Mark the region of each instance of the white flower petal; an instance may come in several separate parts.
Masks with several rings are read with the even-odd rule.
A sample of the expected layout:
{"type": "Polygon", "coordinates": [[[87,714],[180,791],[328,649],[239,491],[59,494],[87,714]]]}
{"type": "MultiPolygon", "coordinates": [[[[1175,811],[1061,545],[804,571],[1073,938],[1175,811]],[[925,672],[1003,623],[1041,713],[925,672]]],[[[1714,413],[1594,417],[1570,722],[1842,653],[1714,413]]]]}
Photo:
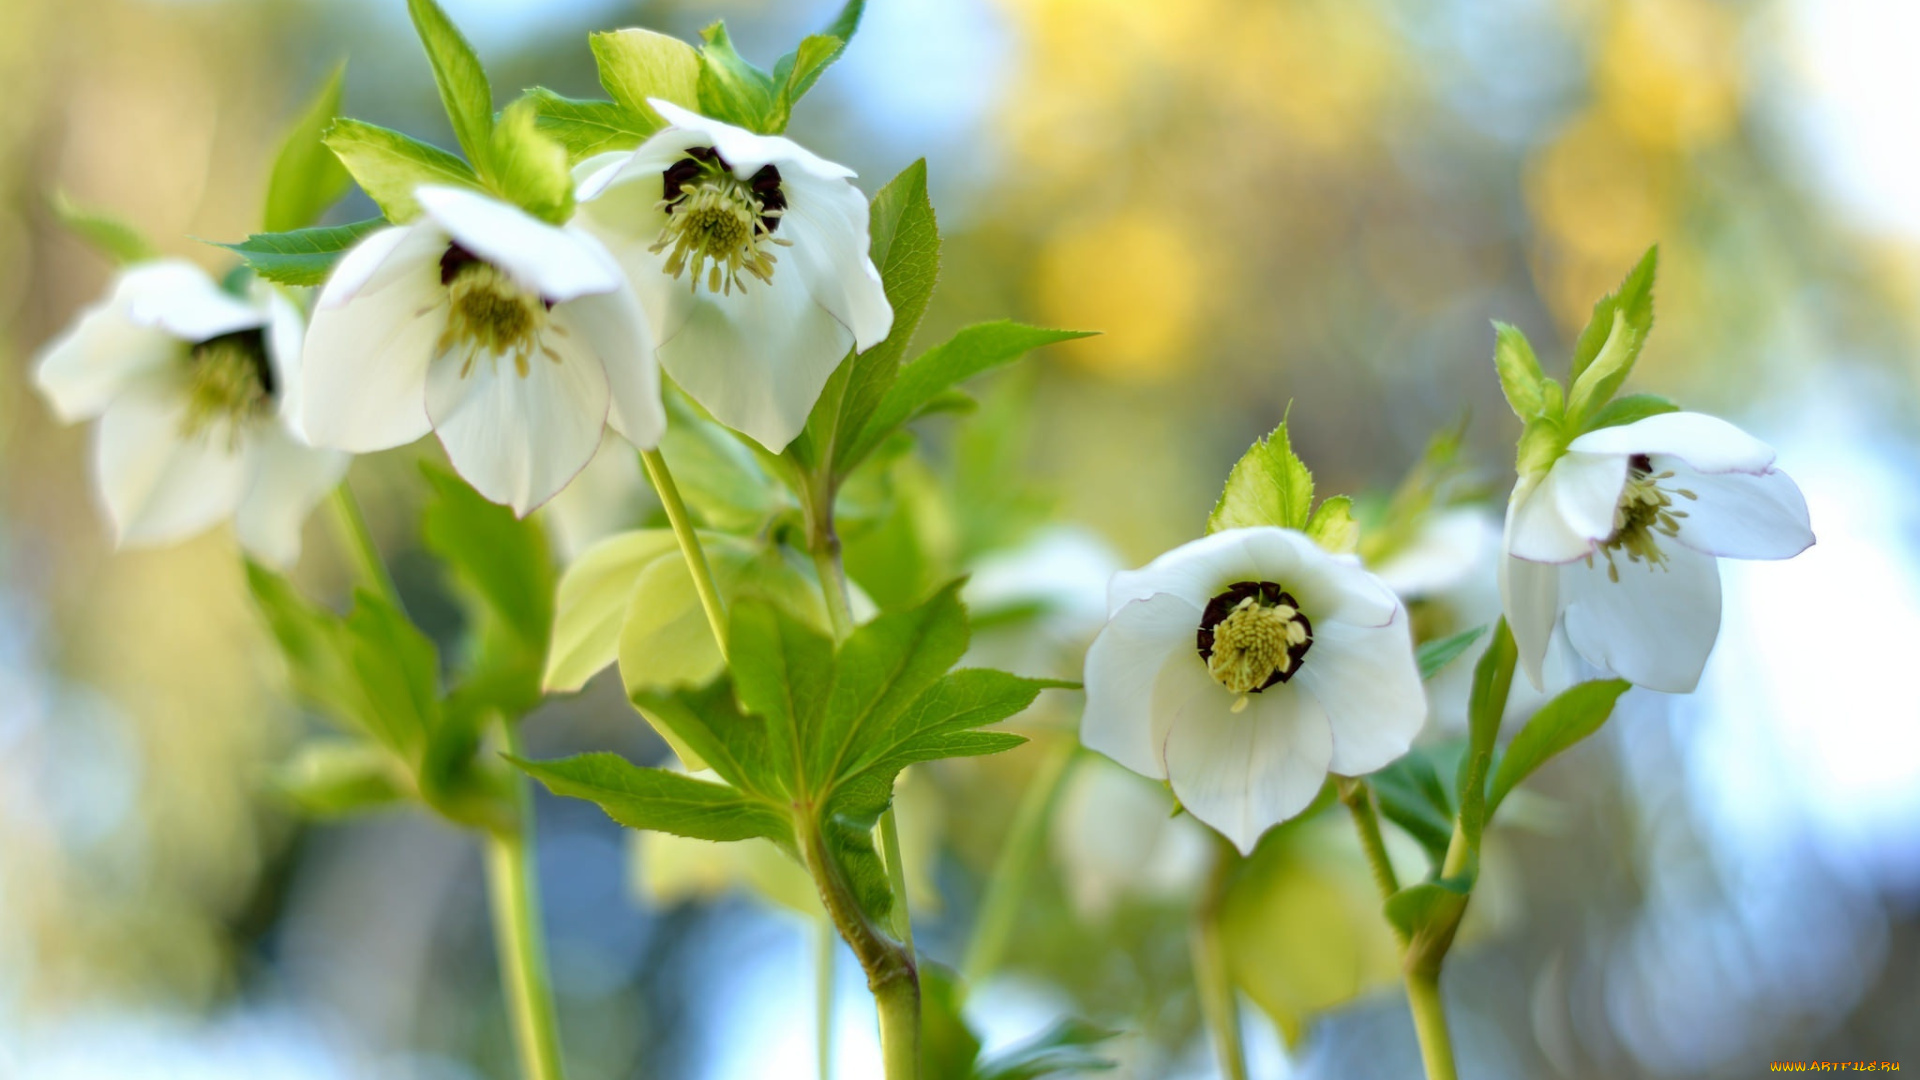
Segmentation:
{"type": "Polygon", "coordinates": [[[611,292],[622,284],[618,268],[597,241],[580,231],[548,225],[514,206],[467,189],[428,185],[414,192],[424,214],[447,232],[452,240],[477,257],[501,269],[520,284],[555,304],[589,294],[611,292]]]}
{"type": "Polygon", "coordinates": [[[153,381],[118,396],[103,413],[96,434],[96,476],[119,544],[133,546],[166,544],[198,534],[230,515],[239,501],[247,479],[244,455],[230,451],[224,431],[217,430],[208,437],[184,438],[186,403],[179,387],[153,381]]]}
{"type": "Polygon", "coordinates": [[[1498,545],[1499,525],[1486,510],[1476,506],[1451,509],[1432,514],[1407,544],[1381,561],[1372,572],[1405,601],[1449,591],[1464,584],[1481,567],[1485,553],[1498,545]]]}
{"type": "Polygon", "coordinates": [[[149,322],[136,321],[130,313],[136,302],[148,297],[172,295],[191,290],[206,277],[199,268],[179,259],[136,264],[119,275],[108,298],[86,309],[67,330],[42,349],[34,374],[35,384],[49,400],[61,421],[70,423],[98,415],[129,380],[184,356],[186,342],[149,322]]]}
{"type": "Polygon", "coordinates": [[[316,449],[300,444],[280,422],[270,419],[256,424],[250,432],[246,453],[250,475],[234,517],[235,533],[242,547],[258,561],[277,568],[288,568],[298,561],[303,525],[316,504],[343,479],[352,457],[344,452],[316,449]]]}
{"type": "Polygon", "coordinates": [[[1268,527],[1223,530],[1167,552],[1138,570],[1117,573],[1108,589],[1110,613],[1130,601],[1162,593],[1177,595],[1199,610],[1236,581],[1273,581],[1293,594],[1316,627],[1323,619],[1377,627],[1389,623],[1400,605],[1390,589],[1351,560],[1330,555],[1299,531],[1268,527]]]}
{"type": "Polygon", "coordinates": [[[813,299],[853,332],[857,349],[864,351],[886,338],[892,327],[893,313],[869,253],[869,215],[867,199],[845,180],[819,178],[803,172],[782,176],[788,203],[775,235],[793,243],[780,251],[780,260],[788,265],[775,269],[798,272],[813,299]]]}
{"type": "Polygon", "coordinates": [[[412,442],[431,430],[424,396],[428,366],[446,323],[447,300],[439,264],[449,240],[435,225],[417,225],[376,231],[347,254],[318,299],[302,352],[297,430],[316,445],[366,453],[412,442]]]}
{"type": "Polygon", "coordinates": [[[847,179],[856,175],[852,170],[821,158],[784,137],[759,135],[738,127],[705,117],[662,99],[649,98],[649,103],[673,129],[699,136],[697,141],[690,141],[685,145],[707,145],[715,149],[740,179],[748,179],[765,165],[772,164],[780,168],[784,177],[789,167],[797,167],[823,179],[847,179]]]}
{"type": "Polygon", "coordinates": [[[1624,455],[1659,454],[1678,456],[1701,472],[1761,472],[1772,464],[1776,456],[1771,447],[1724,420],[1700,413],[1676,412],[1652,416],[1628,425],[1600,429],[1578,437],[1569,445],[1573,451],[1624,455]]]}
{"type": "Polygon", "coordinates": [[[1617,555],[1620,582],[1610,581],[1606,560],[1596,557],[1591,568],[1580,562],[1560,568],[1567,597],[1565,624],[1571,645],[1589,662],[1649,689],[1686,694],[1694,689],[1717,636],[1721,609],[1720,583],[1716,559],[1675,543],[1661,547],[1668,560],[1662,568],[1629,562],[1617,555]]]}
{"type": "Polygon", "coordinates": [[[1697,500],[1675,499],[1675,509],[1685,511],[1676,539],[1683,544],[1710,555],[1748,559],[1783,559],[1799,554],[1814,543],[1807,506],[1800,490],[1786,473],[1772,469],[1756,474],[1740,472],[1701,473],[1676,457],[1654,456],[1654,472],[1674,471],[1674,478],[1658,482],[1669,491],[1684,489],[1698,496],[1697,500]]]}
{"type": "Polygon", "coordinates": [[[689,148],[705,144],[704,136],[696,132],[667,128],[650,137],[635,150],[598,155],[575,166],[573,174],[577,182],[576,197],[581,212],[609,219],[607,225],[632,219],[631,211],[645,208],[664,216],[656,207],[664,197],[664,171],[684,156],[689,148]],[[608,201],[611,196],[619,196],[613,203],[608,201]]]}
{"type": "Polygon", "coordinates": [[[1324,783],[1333,752],[1333,736],[1324,710],[1317,698],[1282,685],[1249,697],[1249,705],[1237,715],[1230,710],[1238,697],[1214,681],[1196,653],[1167,663],[1155,684],[1152,707],[1167,726],[1164,759],[1175,796],[1193,816],[1220,831],[1243,852],[1250,852],[1266,829],[1299,813],[1310,804],[1324,783]]]}
{"type": "Polygon", "coordinates": [[[661,397],[659,370],[645,313],[631,291],[623,287],[606,294],[584,296],[552,309],[553,325],[582,340],[603,365],[611,397],[608,421],[615,431],[643,450],[656,447],[667,423],[661,397]]]}
{"type": "Polygon", "coordinates": [[[1545,688],[1544,662],[1560,612],[1560,591],[1562,566],[1519,559],[1509,555],[1500,558],[1499,583],[1504,613],[1515,641],[1520,666],[1536,689],[1545,688]]]}
{"type": "Polygon", "coordinates": [[[299,401],[302,390],[302,358],[305,334],[305,323],[298,309],[281,289],[261,283],[255,294],[269,316],[264,339],[273,380],[272,393],[277,402],[276,410],[280,421],[296,438],[300,437],[297,426],[300,414],[299,401]]]}
{"type": "MultiPolygon", "coordinates": [[[[1426,720],[1427,704],[1414,653],[1409,621],[1403,614],[1386,627],[1358,627],[1336,622],[1315,625],[1313,642],[1290,684],[1314,696],[1324,709],[1332,731],[1333,747],[1329,770],[1348,777],[1376,771],[1404,754],[1426,720]]],[[[1278,685],[1257,696],[1264,697],[1281,689],[1278,685]]]]}
{"type": "Polygon", "coordinates": [[[169,277],[163,287],[142,290],[131,299],[127,314],[133,321],[160,329],[183,341],[197,343],[237,331],[265,326],[267,318],[264,310],[226,292],[209,276],[190,264],[179,264],[183,269],[169,277]]]}
{"type": "Polygon", "coordinates": [[[1198,662],[1196,634],[1202,612],[1179,597],[1163,594],[1126,604],[1106,625],[1087,652],[1085,672],[1086,702],[1081,723],[1081,742],[1141,775],[1157,779],[1167,777],[1162,754],[1169,716],[1156,710],[1153,688],[1162,668],[1184,653],[1198,662]]]}
{"type": "Polygon", "coordinates": [[[435,359],[428,375],[427,406],[435,430],[455,469],[486,498],[509,505],[521,517],[548,500],[587,465],[598,447],[609,407],[607,379],[598,359],[579,335],[561,336],[548,333],[542,341],[560,360],[536,353],[528,363],[528,375],[520,376],[511,357],[474,356],[464,376],[465,359],[457,349],[435,359]]]}
{"type": "Polygon", "coordinates": [[[1516,489],[1509,505],[1507,550],[1512,554],[1531,561],[1558,563],[1584,557],[1592,548],[1593,543],[1612,535],[1614,512],[1627,478],[1628,461],[1625,456],[1570,451],[1559,459],[1539,482],[1530,488],[1524,483],[1516,489]]]}

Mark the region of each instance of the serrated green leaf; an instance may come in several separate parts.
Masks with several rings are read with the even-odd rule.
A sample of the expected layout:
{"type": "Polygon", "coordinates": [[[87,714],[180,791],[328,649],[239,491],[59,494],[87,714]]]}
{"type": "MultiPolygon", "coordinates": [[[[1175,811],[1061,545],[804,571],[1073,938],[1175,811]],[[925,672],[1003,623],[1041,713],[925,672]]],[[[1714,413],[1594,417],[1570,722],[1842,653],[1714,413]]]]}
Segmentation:
{"type": "Polygon", "coordinates": [[[724,21],[712,24],[702,31],[704,46],[700,52],[701,63],[697,85],[700,114],[764,134],[777,133],[781,128],[776,126],[778,89],[771,75],[742,58],[733,46],[724,21]]]}
{"type": "Polygon", "coordinates": [[[553,225],[563,225],[571,218],[574,202],[574,187],[567,150],[561,143],[538,128],[537,102],[524,96],[506,107],[491,132],[489,156],[491,185],[498,197],[553,225]]]}
{"type": "Polygon", "coordinates": [[[615,821],[632,828],[655,830],[701,840],[724,841],[766,838],[793,848],[792,822],[777,807],[744,794],[734,788],[663,769],[637,766],[612,753],[590,753],[552,761],[510,760],[557,795],[595,802],[615,821]]]}
{"type": "Polygon", "coordinates": [[[276,233],[253,234],[240,243],[218,245],[238,254],[246,266],[261,278],[288,286],[316,286],[324,283],[341,257],[362,239],[386,224],[382,219],[371,219],[337,226],[321,226],[276,233]]]}
{"type": "Polygon", "coordinates": [[[1678,405],[1659,395],[1642,393],[1616,398],[1598,411],[1584,426],[1585,432],[1610,427],[1627,425],[1652,416],[1679,411],[1678,405]]]}
{"type": "Polygon", "coordinates": [[[1525,424],[1516,452],[1516,470],[1521,478],[1536,478],[1546,472],[1563,453],[1571,438],[1559,422],[1544,418],[1537,418],[1525,424]]]}
{"type": "Polygon", "coordinates": [[[689,768],[711,767],[724,781],[743,792],[779,803],[792,799],[786,784],[788,765],[771,760],[772,747],[765,718],[742,711],[731,686],[723,679],[704,687],[675,693],[639,693],[632,700],[657,729],[671,732],[677,743],[693,753],[696,766],[682,753],[682,762],[689,768]]]}
{"type": "Polygon", "coordinates": [[[1442,779],[1464,754],[1465,744],[1461,742],[1431,747],[1419,747],[1369,777],[1368,781],[1378,799],[1382,815],[1402,828],[1421,845],[1436,868],[1442,864],[1451,838],[1455,810],[1453,798],[1442,779]]]}
{"type": "Polygon", "coordinates": [[[107,214],[78,205],[62,191],[56,191],[49,197],[49,207],[61,225],[119,266],[155,259],[160,253],[143,234],[133,227],[107,214]]]}
{"type": "Polygon", "coordinates": [[[1645,343],[1654,319],[1652,292],[1657,272],[1658,247],[1651,247],[1615,290],[1596,303],[1590,320],[1575,344],[1567,411],[1575,430],[1610,400],[1628,376],[1645,343]]]}
{"type": "Polygon", "coordinates": [[[818,80],[825,71],[845,50],[846,40],[830,35],[810,35],[802,40],[797,49],[779,57],[771,76],[777,90],[768,123],[773,131],[783,131],[790,121],[792,107],[818,80]]]}
{"type": "Polygon", "coordinates": [[[1421,643],[1415,651],[1422,681],[1430,679],[1468,650],[1489,629],[1485,624],[1444,638],[1421,643]]]}
{"type": "Polygon", "coordinates": [[[616,102],[569,98],[542,87],[535,87],[526,92],[538,114],[537,124],[540,131],[564,147],[571,161],[577,163],[598,154],[634,149],[659,127],[657,119],[643,116],[616,102]]]}
{"type": "Polygon", "coordinates": [[[590,43],[598,66],[600,83],[613,99],[648,125],[647,134],[665,125],[663,119],[646,103],[648,98],[658,98],[700,112],[701,55],[691,46],[679,39],[642,29],[632,28],[591,34],[590,43]]]}
{"type": "Polygon", "coordinates": [[[412,783],[403,765],[387,749],[369,742],[320,739],[300,745],[289,760],[274,770],[269,783],[274,791],[305,815],[318,818],[337,818],[389,807],[412,797],[412,783]]]}
{"type": "Polygon", "coordinates": [[[336,154],[358,184],[380,208],[388,221],[399,224],[413,220],[421,213],[413,189],[425,184],[448,185],[480,189],[479,177],[465,161],[445,151],[395,131],[345,117],[335,122],[324,137],[325,144],[336,154]]]}
{"type": "Polygon", "coordinates": [[[1510,407],[1516,416],[1525,421],[1545,412],[1549,400],[1545,386],[1547,379],[1527,338],[1518,328],[1496,320],[1493,325],[1496,331],[1495,364],[1502,390],[1510,407]]]}
{"type": "Polygon", "coordinates": [[[899,369],[883,397],[858,431],[842,431],[852,439],[844,454],[836,453],[836,462],[843,470],[850,470],[884,438],[950,388],[991,369],[1010,363],[1038,347],[1092,335],[1088,332],[1047,329],[1001,320],[967,327],[946,342],[932,348],[899,369]]]}
{"type": "Polygon", "coordinates": [[[956,581],[914,609],[884,614],[856,630],[836,653],[833,690],[815,731],[802,730],[803,744],[811,750],[809,765],[817,777],[835,778],[851,767],[861,748],[875,744],[914,699],[933,685],[966,651],[969,632],[956,581]]]}
{"type": "Polygon", "coordinates": [[[1309,523],[1313,492],[1313,477],[1302,460],[1291,449],[1287,425],[1284,420],[1269,437],[1256,441],[1232,469],[1221,496],[1207,521],[1208,534],[1230,528],[1265,526],[1304,529],[1309,523]]]}
{"type": "Polygon", "coordinates": [[[1405,938],[1416,942],[1442,937],[1450,939],[1466,906],[1468,893],[1460,884],[1444,880],[1427,882],[1401,889],[1386,901],[1385,913],[1389,921],[1405,938]]]}
{"type": "Polygon", "coordinates": [[[1356,550],[1360,536],[1360,527],[1353,515],[1351,498],[1343,495],[1325,498],[1313,512],[1304,531],[1323,549],[1335,554],[1350,554],[1356,550]]]}
{"type": "Polygon", "coordinates": [[[312,226],[344,194],[352,181],[350,175],[321,139],[339,112],[345,62],[337,66],[286,135],[270,175],[263,217],[263,230],[273,234],[312,226]]]}
{"type": "Polygon", "coordinates": [[[1116,1068],[1116,1062],[1101,1056],[1095,1049],[1118,1036],[1118,1032],[1077,1019],[1067,1019],[1057,1023],[1039,1035],[996,1054],[978,1065],[974,1074],[975,1080],[1033,1080],[1108,1071],[1116,1068]]]}
{"type": "Polygon", "coordinates": [[[408,0],[409,13],[431,65],[439,93],[457,140],[468,156],[483,173],[489,173],[488,158],[494,113],[491,89],[475,50],[434,0],[408,0]]]}
{"type": "Polygon", "coordinates": [[[516,718],[540,702],[547,647],[554,623],[555,572],[544,532],[532,520],[516,519],[510,509],[488,501],[457,476],[432,465],[423,468],[433,494],[423,513],[422,542],[447,568],[468,617],[470,645],[461,679],[472,705],[484,704],[516,718]]]}
{"type": "Polygon", "coordinates": [[[1612,679],[1579,683],[1564,691],[1537,712],[1510,744],[1495,773],[1487,799],[1487,815],[1489,819],[1511,790],[1553,758],[1597,731],[1609,717],[1618,699],[1631,685],[1623,679],[1612,679]]]}
{"type": "Polygon", "coordinates": [[[846,0],[833,20],[820,32],[824,35],[836,37],[845,42],[852,42],[863,17],[867,0],[846,0]]]}

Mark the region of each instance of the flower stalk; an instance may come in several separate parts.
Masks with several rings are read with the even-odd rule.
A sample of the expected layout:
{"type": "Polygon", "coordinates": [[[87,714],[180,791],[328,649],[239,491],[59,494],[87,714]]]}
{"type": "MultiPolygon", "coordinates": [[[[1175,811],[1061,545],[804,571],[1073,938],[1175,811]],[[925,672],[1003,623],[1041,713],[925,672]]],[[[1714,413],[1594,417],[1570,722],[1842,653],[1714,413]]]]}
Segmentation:
{"type": "Polygon", "coordinates": [[[1218,843],[1214,868],[1194,917],[1190,939],[1196,985],[1204,1018],[1210,1034],[1222,1075],[1228,1080],[1247,1080],[1248,1073],[1233,981],[1220,929],[1220,916],[1225,894],[1243,858],[1224,838],[1218,843]]]}
{"type": "MultiPolygon", "coordinates": [[[[565,1072],[541,927],[540,900],[531,844],[534,823],[532,802],[525,777],[516,772],[511,779],[515,810],[512,827],[487,831],[485,845],[485,860],[496,943],[523,1075],[529,1080],[564,1080],[565,1072]]],[[[521,752],[516,724],[503,720],[503,735],[506,751],[518,756],[521,752]]]]}
{"type": "Polygon", "coordinates": [[[817,886],[829,918],[853,950],[867,974],[878,1012],[884,1075],[889,1080],[918,1080],[920,1061],[920,989],[916,964],[910,951],[873,924],[861,906],[844,871],[831,854],[817,819],[810,812],[796,811],[794,825],[803,861],[817,886]]]}
{"type": "Polygon", "coordinates": [[[665,461],[659,450],[641,450],[640,458],[647,476],[660,498],[680,549],[694,582],[706,619],[723,658],[728,655],[727,615],[709,564],[693,527],[691,518],[665,461]]]}
{"type": "Polygon", "coordinates": [[[358,503],[344,479],[329,496],[331,516],[341,547],[363,586],[370,589],[391,603],[396,609],[403,610],[396,585],[378,550],[358,503]]]}
{"type": "Polygon", "coordinates": [[[1077,740],[1063,738],[1042,763],[1026,790],[988,882],[961,967],[964,986],[976,986],[998,968],[1026,889],[1028,878],[1067,779],[1080,753],[1077,740]]]}

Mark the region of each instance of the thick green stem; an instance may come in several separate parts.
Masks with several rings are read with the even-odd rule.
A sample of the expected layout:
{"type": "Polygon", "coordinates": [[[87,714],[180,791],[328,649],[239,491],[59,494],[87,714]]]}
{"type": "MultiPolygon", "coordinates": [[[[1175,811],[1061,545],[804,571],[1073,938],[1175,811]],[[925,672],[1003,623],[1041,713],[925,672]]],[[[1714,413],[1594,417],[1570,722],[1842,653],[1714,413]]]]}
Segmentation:
{"type": "Polygon", "coordinates": [[[1226,1080],[1247,1080],[1248,1076],[1234,985],[1220,930],[1221,908],[1227,888],[1241,859],[1240,855],[1222,840],[1216,856],[1215,868],[1194,918],[1190,939],[1196,984],[1203,1015],[1210,1032],[1221,1071],[1226,1080]]]}
{"type": "MultiPolygon", "coordinates": [[[[486,832],[485,859],[497,950],[523,1076],[528,1080],[564,1080],[565,1074],[541,928],[540,902],[532,850],[534,818],[526,777],[515,771],[512,781],[516,811],[514,827],[486,832]]],[[[507,750],[517,756],[521,751],[514,723],[504,723],[507,750]]]]}
{"type": "Polygon", "coordinates": [[[1025,902],[1028,877],[1079,749],[1077,739],[1061,739],[1043,762],[1029,784],[992,870],[962,965],[963,986],[976,986],[998,969],[1021,904],[1025,902]]]}
{"type": "Polygon", "coordinates": [[[1404,981],[1418,1039],[1427,1080],[1458,1080],[1450,1034],[1438,982],[1438,966],[1432,971],[1407,971],[1404,981]]]}
{"type": "Polygon", "coordinates": [[[727,619],[725,609],[709,565],[694,529],[690,516],[664,459],[658,450],[641,450],[640,457],[643,467],[661,501],[696,588],[704,613],[723,657],[728,656],[727,619]]]}
{"type": "MultiPolygon", "coordinates": [[[[1373,805],[1371,789],[1363,779],[1342,779],[1339,783],[1340,799],[1349,809],[1376,885],[1384,901],[1389,900],[1399,891],[1399,883],[1385,846],[1377,815],[1373,805]]],[[[1403,931],[1396,925],[1394,929],[1403,949],[1408,944],[1403,931]]]]}
{"type": "Polygon", "coordinates": [[[329,501],[333,521],[339,542],[362,586],[378,594],[397,609],[402,610],[397,588],[379,552],[351,490],[344,480],[332,492],[329,501]]]}
{"type": "Polygon", "coordinates": [[[832,855],[816,820],[803,811],[796,813],[794,822],[804,864],[817,885],[826,912],[843,939],[847,941],[865,972],[877,1006],[885,1080],[917,1080],[920,1071],[920,990],[915,960],[910,952],[875,926],[862,908],[843,869],[832,855]]]}
{"type": "Polygon", "coordinates": [[[830,919],[822,918],[816,928],[815,972],[817,1080],[831,1080],[832,1072],[836,953],[837,949],[837,930],[830,919]]]}

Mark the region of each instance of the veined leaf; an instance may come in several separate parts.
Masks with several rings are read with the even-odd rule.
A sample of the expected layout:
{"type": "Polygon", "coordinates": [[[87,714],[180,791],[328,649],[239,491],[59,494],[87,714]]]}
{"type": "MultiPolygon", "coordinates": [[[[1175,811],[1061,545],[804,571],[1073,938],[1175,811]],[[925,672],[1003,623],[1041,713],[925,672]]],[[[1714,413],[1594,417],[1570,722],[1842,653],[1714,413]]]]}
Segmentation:
{"type": "Polygon", "coordinates": [[[1422,643],[1416,650],[1421,680],[1430,679],[1469,649],[1489,629],[1485,624],[1447,637],[1422,643]]]}
{"type": "Polygon", "coordinates": [[[431,64],[439,94],[459,144],[482,172],[492,172],[488,167],[494,112],[491,89],[475,50],[434,0],[408,0],[409,13],[431,64]]]}
{"type": "Polygon", "coordinates": [[[1658,246],[1650,248],[1615,291],[1597,302],[1587,325],[1576,342],[1568,393],[1568,415],[1575,429],[1610,400],[1631,372],[1652,327],[1654,316],[1652,292],[1657,271],[1658,246]]]}
{"type": "Polygon", "coordinates": [[[705,44],[700,53],[701,64],[697,84],[700,113],[760,133],[777,133],[781,128],[777,125],[778,91],[772,75],[748,62],[737,53],[723,21],[714,23],[701,32],[705,44]]]}
{"type": "Polygon", "coordinates": [[[1609,717],[1618,699],[1631,686],[1624,679],[1585,681],[1564,691],[1536,713],[1510,744],[1494,776],[1487,799],[1487,818],[1491,817],[1501,802],[1511,790],[1551,759],[1597,731],[1609,717]]]}
{"type": "Polygon", "coordinates": [[[263,224],[267,233],[282,232],[309,227],[344,195],[352,179],[338,159],[321,140],[339,112],[345,62],[340,63],[334,70],[286,136],[273,166],[266,196],[263,224]]]}
{"type": "Polygon", "coordinates": [[[537,101],[522,96],[506,108],[492,130],[489,157],[491,184],[500,197],[551,224],[564,225],[571,216],[574,204],[574,187],[567,148],[538,127],[537,101]]]}
{"type": "Polygon", "coordinates": [[[473,168],[456,156],[401,133],[353,119],[337,119],[323,139],[360,186],[381,209],[387,220],[398,225],[415,219],[421,212],[412,192],[422,184],[449,185],[480,189],[480,182],[473,168]]]}
{"type": "Polygon", "coordinates": [[[1548,395],[1545,386],[1547,379],[1527,338],[1518,328],[1496,320],[1495,365],[1503,392],[1513,412],[1524,422],[1547,411],[1548,395]]]}
{"type": "Polygon", "coordinates": [[[1313,476],[1291,447],[1287,425],[1284,420],[1268,438],[1256,441],[1231,471],[1221,496],[1207,522],[1208,534],[1231,528],[1262,526],[1305,529],[1309,523],[1313,492],[1313,476]]]}
{"type": "Polygon", "coordinates": [[[607,93],[638,121],[647,124],[647,135],[665,125],[663,120],[648,104],[648,98],[659,98],[698,112],[701,106],[699,91],[702,67],[702,56],[691,46],[676,38],[642,29],[632,28],[591,34],[589,39],[598,67],[600,83],[607,93]]]}
{"type": "Polygon", "coordinates": [[[526,97],[534,102],[539,130],[565,148],[571,161],[576,163],[601,153],[634,149],[659,127],[658,121],[634,112],[617,102],[572,99],[541,87],[528,90],[526,97]]]}
{"type": "Polygon", "coordinates": [[[288,286],[316,286],[324,283],[341,257],[367,235],[386,225],[382,219],[371,219],[338,226],[320,226],[275,233],[253,234],[240,243],[218,245],[238,254],[249,268],[261,278],[288,286]]]}
{"type": "Polygon", "coordinates": [[[1617,426],[1624,426],[1655,415],[1679,411],[1679,406],[1664,397],[1652,394],[1635,394],[1616,398],[1599,410],[1585,426],[1588,431],[1617,426]]]}
{"type": "Polygon", "coordinates": [[[1436,869],[1442,864],[1451,838],[1455,813],[1454,797],[1443,778],[1454,773],[1465,750],[1464,742],[1457,741],[1418,748],[1368,777],[1368,781],[1379,801],[1382,814],[1419,842],[1436,869]]]}
{"type": "Polygon", "coordinates": [[[764,837],[793,849],[792,824],[777,806],[748,796],[731,787],[662,769],[637,766],[612,753],[590,753],[553,761],[510,760],[556,794],[596,802],[613,820],[632,828],[649,829],[707,841],[733,841],[764,837]]]}
{"type": "Polygon", "coordinates": [[[119,266],[155,259],[160,253],[143,234],[133,227],[107,214],[77,205],[64,192],[55,191],[50,198],[49,206],[59,223],[119,266]]]}
{"type": "Polygon", "coordinates": [[[1351,498],[1342,495],[1325,498],[1313,512],[1304,531],[1323,549],[1335,554],[1350,554],[1357,548],[1360,536],[1360,527],[1353,515],[1351,498]]]}

